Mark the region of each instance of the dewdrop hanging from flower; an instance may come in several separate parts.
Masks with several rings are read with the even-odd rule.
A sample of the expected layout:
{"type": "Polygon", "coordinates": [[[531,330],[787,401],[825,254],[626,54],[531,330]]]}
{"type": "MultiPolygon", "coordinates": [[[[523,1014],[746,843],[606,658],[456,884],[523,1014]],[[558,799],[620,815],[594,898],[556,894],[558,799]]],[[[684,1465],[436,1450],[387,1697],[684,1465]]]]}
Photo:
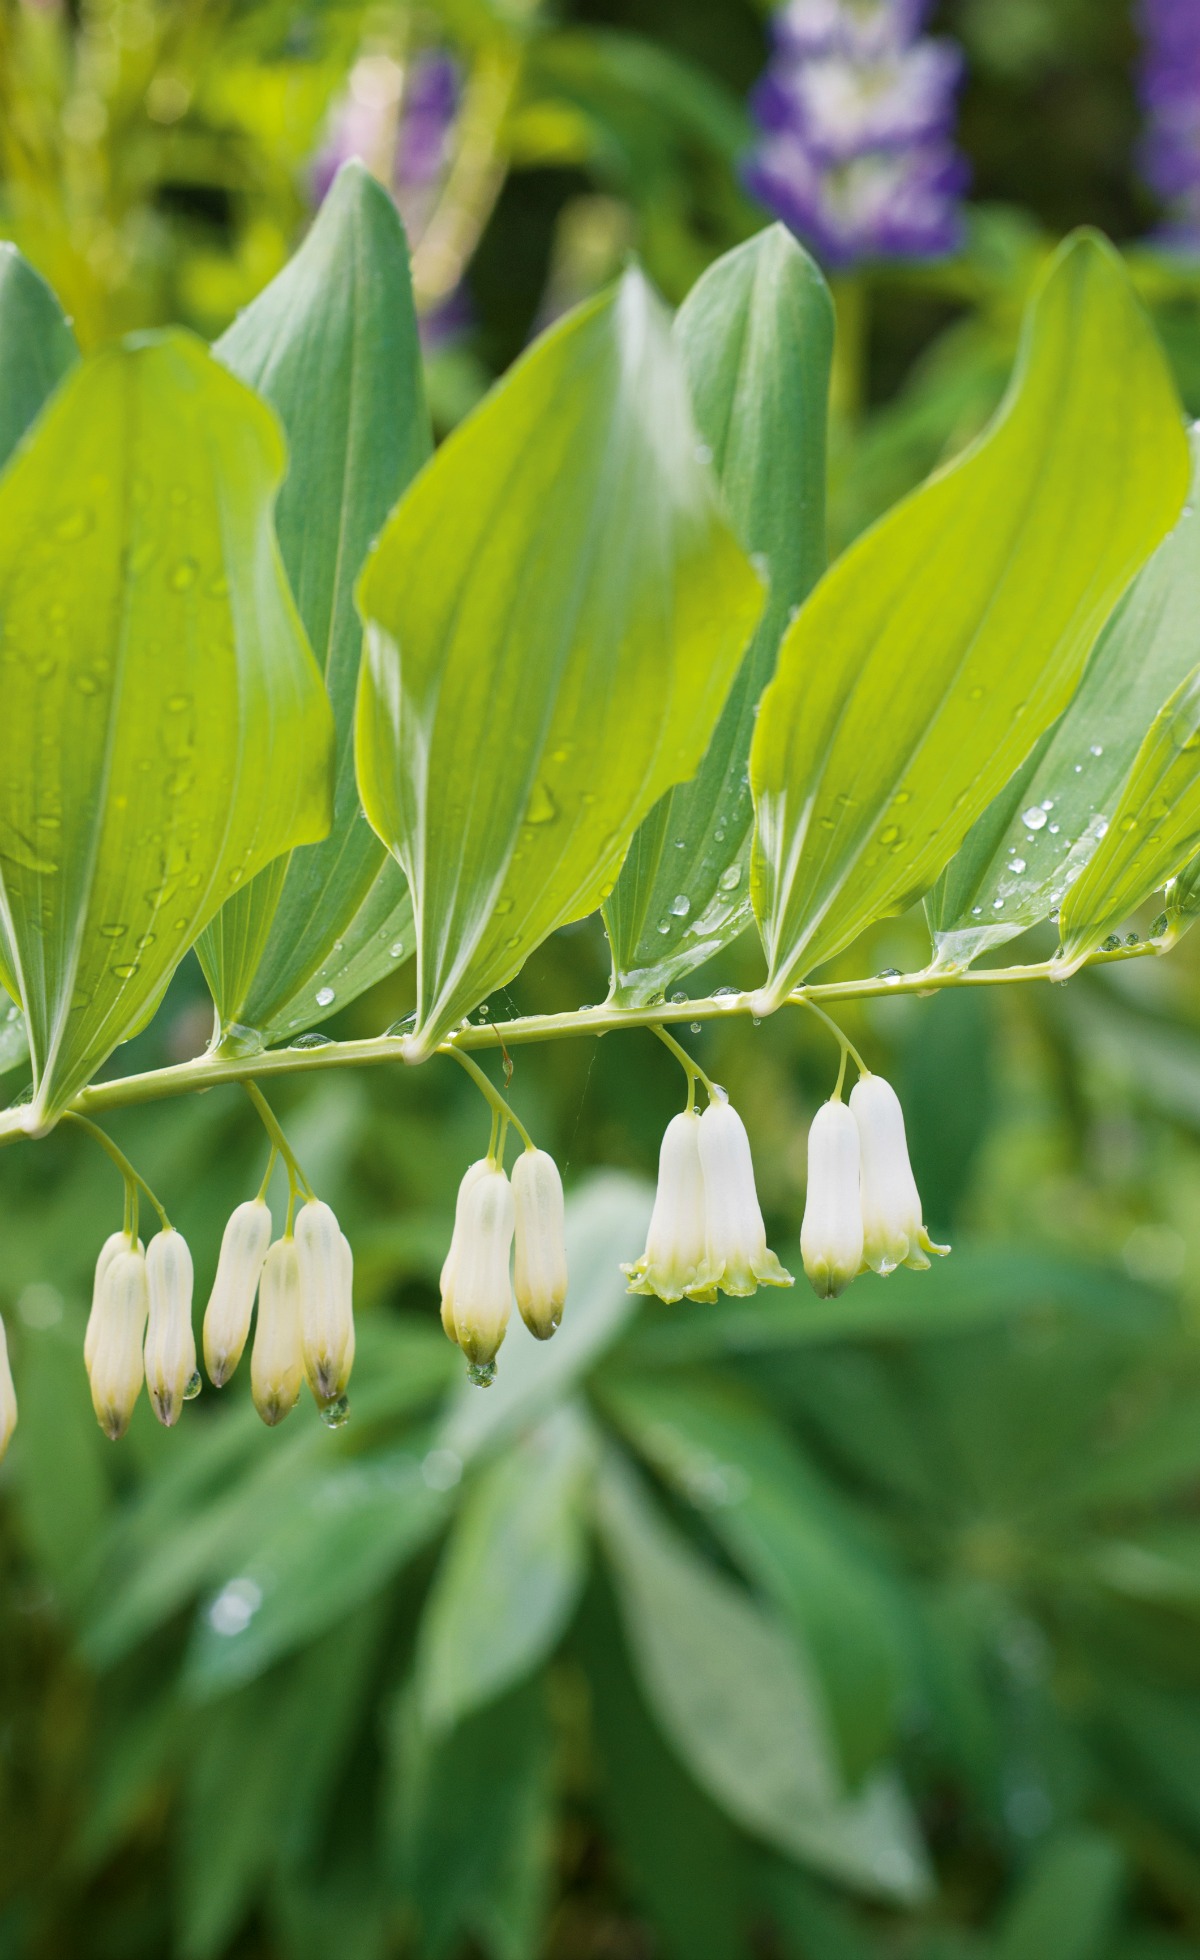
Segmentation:
{"type": "Polygon", "coordinates": [[[917,259],[944,256],[959,248],[962,235],[961,202],[970,173],[952,141],[963,56],[952,42],[922,35],[928,0],[792,0],[774,16],[774,56],[751,101],[760,137],[744,171],[747,188],[832,269],[844,269],[870,259],[917,259]]]}

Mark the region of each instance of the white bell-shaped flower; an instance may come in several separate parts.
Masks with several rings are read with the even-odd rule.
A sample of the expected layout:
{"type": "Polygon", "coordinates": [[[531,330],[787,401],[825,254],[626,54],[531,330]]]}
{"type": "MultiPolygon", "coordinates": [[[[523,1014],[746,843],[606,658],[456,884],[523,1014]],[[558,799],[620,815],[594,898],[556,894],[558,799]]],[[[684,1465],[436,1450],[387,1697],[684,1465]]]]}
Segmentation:
{"type": "Polygon", "coordinates": [[[552,1156],[542,1150],[526,1148],[514,1165],[511,1182],[515,1211],[514,1290],[519,1310],[527,1326],[538,1339],[549,1339],[560,1323],[569,1285],[564,1234],[564,1201],[561,1177],[552,1156]]]}
{"type": "Polygon", "coordinates": [[[951,1248],[934,1244],[924,1227],[921,1203],[909,1159],[902,1108],[894,1090],[882,1077],[870,1074],[862,1076],[851,1093],[850,1102],[860,1141],[864,1255],[867,1265],[879,1274],[888,1274],[902,1264],[922,1271],[930,1266],[929,1253],[945,1256],[951,1248]]]}
{"type": "Polygon", "coordinates": [[[347,1387],[354,1350],[352,1298],[352,1257],[332,1209],[321,1200],[311,1199],[300,1208],[295,1225],[295,1242],[300,1268],[303,1359],[306,1377],[316,1401],[325,1404],[341,1396],[347,1387]]]}
{"type": "Polygon", "coordinates": [[[225,1227],[213,1287],[204,1317],[203,1342],[206,1368],[213,1385],[222,1387],[236,1370],[249,1335],[254,1302],[273,1226],[269,1206],[260,1198],[236,1206],[225,1227]]]}
{"type": "Polygon", "coordinates": [[[808,1185],[801,1234],[801,1250],[805,1271],[816,1293],[822,1298],[837,1297],[862,1270],[864,1246],[859,1131],[850,1108],[836,1099],[823,1104],[812,1123],[808,1143],[808,1185]]]}
{"type": "Polygon", "coordinates": [[[4,1457],[19,1418],[14,1384],[9,1361],[4,1321],[0,1320],[0,1460],[4,1457]]]}
{"type": "MultiPolygon", "coordinates": [[[[106,1239],[98,1257],[95,1270],[91,1306],[84,1341],[85,1366],[90,1374],[95,1345],[98,1316],[98,1309],[104,1278],[113,1260],[120,1253],[134,1249],[135,1241],[123,1230],[112,1234],[106,1239]]],[[[136,1241],[136,1249],[143,1252],[145,1248],[140,1240],[136,1241]]]]}
{"type": "Polygon", "coordinates": [[[632,1293],[654,1295],[668,1304],[684,1297],[710,1301],[715,1300],[715,1276],[707,1254],[705,1186],[699,1139],[702,1119],[692,1110],[677,1115],[667,1126],[660,1150],[658,1185],[644,1253],[633,1265],[622,1265],[632,1293]]]}
{"type": "Polygon", "coordinates": [[[151,1240],[145,1256],[149,1293],[149,1314],[144,1346],[145,1376],[151,1403],[160,1422],[169,1427],[175,1424],[196,1371],[196,1350],[192,1320],[193,1266],[189,1249],[179,1233],[167,1226],[151,1240]]]}
{"type": "Polygon", "coordinates": [[[458,1342],[453,1309],[454,1282],[468,1197],[475,1184],[485,1175],[496,1170],[497,1165],[494,1159],[486,1157],[471,1164],[461,1180],[456,1200],[455,1219],[449,1248],[440,1274],[441,1318],[444,1331],[450,1340],[458,1342]]]}
{"type": "Polygon", "coordinates": [[[472,1367],[488,1370],[503,1340],[511,1308],[510,1256],[515,1228],[515,1210],[512,1190],[505,1172],[497,1165],[478,1178],[467,1195],[452,1283],[452,1309],[458,1344],[472,1367]]]}
{"type": "Polygon", "coordinates": [[[94,1411],[103,1430],[115,1442],[126,1431],[144,1379],[143,1344],[149,1308],[149,1289],[146,1257],[140,1247],[117,1252],[107,1264],[97,1305],[89,1375],[94,1411]]]}
{"type": "Polygon", "coordinates": [[[704,1182],[706,1258],[715,1283],[728,1295],[742,1298],[753,1294],[761,1283],[785,1288],[795,1282],[767,1245],[765,1228],[757,1197],[751,1150],[745,1125],[727,1100],[717,1099],[710,1103],[699,1121],[698,1142],[704,1182]]]}
{"type": "Polygon", "coordinates": [[[260,1277],[257,1316],[251,1358],[251,1391],[257,1413],[271,1427],[281,1421],[296,1404],[304,1377],[302,1336],[300,1264],[294,1239],[289,1237],[276,1241],[267,1252],[260,1277]]]}

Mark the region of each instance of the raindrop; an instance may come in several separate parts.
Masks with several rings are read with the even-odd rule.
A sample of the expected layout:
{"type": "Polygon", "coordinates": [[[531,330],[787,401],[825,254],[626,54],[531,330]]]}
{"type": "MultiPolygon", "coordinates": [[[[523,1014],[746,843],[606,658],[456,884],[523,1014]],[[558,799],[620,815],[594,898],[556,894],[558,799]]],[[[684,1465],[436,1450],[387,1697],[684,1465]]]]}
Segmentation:
{"type": "Polygon", "coordinates": [[[124,935],[129,927],[124,923],[111,922],[102,924],[98,927],[99,935],[106,938],[115,939],[124,935]]]}
{"type": "Polygon", "coordinates": [[[494,909],[496,916],[502,916],[511,912],[514,907],[514,900],[510,894],[499,898],[494,909]]]}
{"type": "Polygon", "coordinates": [[[198,575],[198,567],[194,559],[186,558],[179,561],[172,569],[169,576],[169,584],[171,589],[177,592],[186,591],[194,584],[198,575]]]}
{"type": "Polygon", "coordinates": [[[671,923],[670,919],[663,919],[658,923],[657,930],[662,935],[666,935],[670,933],[671,929],[671,923]]]}
{"type": "Polygon", "coordinates": [[[880,971],[876,976],[877,979],[888,982],[893,982],[899,980],[902,976],[899,969],[891,968],[880,971]]]}
{"type": "Polygon", "coordinates": [[[1060,826],[1056,824],[1051,824],[1049,827],[1049,835],[1056,836],[1060,834],[1060,826]]]}
{"type": "Polygon", "coordinates": [[[1125,944],[1128,946],[1135,946],[1139,944],[1139,936],[1136,932],[1132,932],[1126,936],[1125,944]]]}
{"type": "Polygon", "coordinates": [[[679,894],[673,899],[670,910],[674,916],[682,918],[687,916],[690,910],[690,900],[685,894],[679,894]]]}
{"type": "Polygon", "coordinates": [[[312,1049],[332,1045],[332,1038],[316,1031],[311,1031],[299,1035],[287,1045],[292,1049],[312,1049]]]}
{"type": "Polygon", "coordinates": [[[739,885],[741,878],[741,865],[733,864],[720,874],[719,882],[719,889],[724,892],[731,892],[739,885]]]}
{"type": "Polygon", "coordinates": [[[716,990],[714,997],[718,999],[739,997],[739,989],[729,986],[724,986],[716,990]]]}
{"type": "Polygon", "coordinates": [[[468,1366],[467,1373],[468,1379],[474,1386],[485,1388],[492,1385],[496,1376],[496,1362],[493,1360],[488,1362],[479,1364],[473,1363],[468,1366]]]}
{"type": "Polygon", "coordinates": [[[1169,924],[1168,915],[1164,912],[1157,916],[1151,927],[1151,937],[1156,939],[1161,937],[1167,932],[1169,924]]]}
{"type": "Polygon", "coordinates": [[[539,781],[535,786],[524,820],[527,824],[536,825],[554,821],[559,813],[557,804],[544,783],[539,781]]]}
{"type": "Polygon", "coordinates": [[[87,697],[95,696],[99,691],[99,684],[94,675],[88,672],[78,672],[73,677],[75,689],[87,697]]]}
{"type": "Polygon", "coordinates": [[[343,1394],[320,1408],[320,1417],[325,1426],[331,1429],[338,1429],[345,1426],[349,1419],[349,1397],[343,1394]]]}
{"type": "Polygon", "coordinates": [[[675,839],[675,849],[682,850],[686,848],[686,839],[682,838],[675,839]]]}
{"type": "Polygon", "coordinates": [[[881,845],[890,846],[899,842],[902,837],[902,831],[898,825],[889,825],[879,833],[879,841],[881,845]]]}
{"type": "Polygon", "coordinates": [[[978,917],[982,915],[982,906],[977,905],[971,908],[972,916],[974,917],[978,917]]]}
{"type": "Polygon", "coordinates": [[[63,542],[75,542],[87,535],[93,527],[95,520],[93,511],[81,506],[65,512],[54,525],[54,537],[63,542]]]}
{"type": "Polygon", "coordinates": [[[262,1604],[263,1595],[260,1586],[249,1578],[237,1578],[230,1581],[217,1596],[208,1610],[208,1619],[213,1631],[222,1636],[233,1636],[244,1632],[262,1604]]]}
{"type": "Polygon", "coordinates": [[[315,995],[316,1004],[320,1007],[327,1007],[335,1001],[335,994],[332,988],[326,986],[318,989],[315,995]]]}
{"type": "Polygon", "coordinates": [[[399,959],[405,954],[405,946],[403,940],[397,940],[389,947],[389,956],[394,959],[399,959]]]}
{"type": "Polygon", "coordinates": [[[1003,909],[1004,901],[1001,897],[993,901],[993,910],[1000,911],[1003,909]]]}
{"type": "Polygon", "coordinates": [[[1032,806],[1023,813],[1022,820],[1026,827],[1032,831],[1038,831],[1045,827],[1047,818],[1043,809],[1037,806],[1032,806]]]}
{"type": "Polygon", "coordinates": [[[670,997],[672,1004],[683,1004],[688,1001],[689,995],[684,991],[680,990],[673,993],[670,997]]]}
{"type": "Polygon", "coordinates": [[[183,1399],[188,1402],[195,1399],[201,1394],[202,1382],[200,1373],[197,1369],[191,1375],[183,1393],[183,1399]]]}
{"type": "Polygon", "coordinates": [[[1053,799],[1048,799],[1043,801],[1041,807],[1046,813],[1054,809],[1054,803],[1053,799]]]}
{"type": "Polygon", "coordinates": [[[1089,752],[1092,757],[1096,758],[1100,758],[1104,752],[1103,745],[1099,744],[1093,744],[1090,748],[1089,752]]]}
{"type": "Polygon", "coordinates": [[[1026,860],[1019,857],[1013,857],[1010,868],[1014,873],[1019,874],[1023,873],[1026,869],[1026,860]]]}
{"type": "Polygon", "coordinates": [[[265,1046],[265,1037],[261,1031],[247,1025],[234,1023],[223,1030],[219,1046],[221,1054],[234,1057],[247,1057],[261,1053],[265,1046]]]}
{"type": "Polygon", "coordinates": [[[139,970],[138,963],[131,962],[113,966],[112,971],[117,978],[125,980],[133,977],[139,970]]]}
{"type": "Polygon", "coordinates": [[[690,1031],[693,1035],[697,1035],[701,1033],[701,1022],[692,1022],[690,1025],[690,1031]]]}
{"type": "Polygon", "coordinates": [[[412,1032],[416,1023],[416,1013],[410,1013],[389,1025],[385,1032],[386,1038],[403,1038],[412,1032]]]}

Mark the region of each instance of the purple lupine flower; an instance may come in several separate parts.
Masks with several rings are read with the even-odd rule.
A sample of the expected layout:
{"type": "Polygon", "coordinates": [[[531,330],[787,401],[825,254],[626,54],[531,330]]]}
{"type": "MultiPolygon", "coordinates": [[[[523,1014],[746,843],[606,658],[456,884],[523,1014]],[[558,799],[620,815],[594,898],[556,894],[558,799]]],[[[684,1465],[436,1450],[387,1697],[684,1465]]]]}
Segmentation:
{"type": "Polygon", "coordinates": [[[1142,0],[1141,15],[1145,46],[1141,75],[1141,95],[1149,120],[1141,151],[1141,166],[1146,180],[1168,208],[1163,239],[1191,252],[1200,252],[1200,9],[1194,0],[1142,0]]]}
{"type": "Polygon", "coordinates": [[[441,50],[427,50],[404,66],[386,55],[365,56],[355,63],[345,92],[332,113],[327,139],[314,161],[311,178],[314,203],[322,201],[342,163],[358,157],[389,187],[401,212],[411,244],[417,242],[428,222],[448,170],[460,92],[459,70],[451,55],[441,50]]]}
{"type": "Polygon", "coordinates": [[[775,19],[775,57],[751,99],[761,136],[744,174],[748,189],[830,264],[840,269],[871,257],[938,257],[957,249],[961,235],[960,203],[969,173],[951,138],[963,60],[955,44],[921,35],[929,0],[789,0],[775,19]]]}

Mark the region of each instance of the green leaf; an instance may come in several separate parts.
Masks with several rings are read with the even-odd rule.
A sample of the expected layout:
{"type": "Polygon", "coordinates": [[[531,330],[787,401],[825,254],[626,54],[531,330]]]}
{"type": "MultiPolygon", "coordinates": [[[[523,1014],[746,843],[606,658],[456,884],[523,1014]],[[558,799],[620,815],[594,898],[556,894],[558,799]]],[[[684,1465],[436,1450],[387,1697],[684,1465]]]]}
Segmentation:
{"type": "Polygon", "coordinates": [[[421,1955],[440,1960],[461,1950],[461,1934],[474,1933],[493,1960],[525,1960],[536,1951],[552,1873],[554,1740],[542,1682],[529,1683],[445,1737],[432,1741],[411,1722],[398,1780],[405,1876],[421,1925],[421,1955]]]}
{"type": "Polygon", "coordinates": [[[321,1021],[393,969],[414,950],[411,907],[402,873],[361,818],[353,762],[353,717],[362,642],[353,589],[371,542],[432,449],[404,233],[392,199],[359,163],[343,167],[300,251],[215,347],[218,357],[276,410],[288,441],[290,465],[276,513],[280,548],[302,619],[324,673],[338,730],[333,826],[323,842],[296,849],[228,900],[198,947],[223,1023],[258,1030],[268,1042],[321,1021]]]}
{"type": "Polygon", "coordinates": [[[855,1540],[847,1519],[787,1436],[752,1398],[705,1382],[647,1378],[607,1388],[604,1401],[635,1444],[702,1514],[743,1572],[775,1603],[819,1677],[822,1700],[836,1732],[840,1759],[848,1780],[855,1784],[894,1744],[904,1632],[884,1575],[855,1540]]]}
{"type": "Polygon", "coordinates": [[[834,311],[820,271],[783,226],[776,225],[720,259],[697,284],[678,315],[675,332],[686,367],[699,431],[713,458],[727,508],[740,540],[769,576],[769,600],[700,768],[692,780],[667,793],[637,833],[605,913],[614,966],[614,998],[643,1005],[730,942],[750,923],[749,858],[753,813],[747,771],[757,701],[773,670],[784,630],[825,567],[825,439],[834,311]]]}
{"type": "Polygon", "coordinates": [[[1015,1898],[1011,1901],[994,1947],[994,1960],[1028,1960],[1035,1955],[1053,1955],[1055,1960],[1106,1960],[1122,1911],[1126,1861],[1118,1843],[1104,1832],[1082,1827],[1059,1834],[1041,1847],[1015,1898]]]}
{"type": "Polygon", "coordinates": [[[1198,664],[1161,709],[1140,747],[1106,833],[1078,880],[1069,888],[1061,908],[1059,965],[1064,974],[1072,971],[1107,938],[1111,930],[1189,865],[1200,846],[1200,668],[1198,664]]]}
{"type": "MultiPolygon", "coordinates": [[[[0,468],[5,463],[59,382],[79,358],[70,326],[51,290],[11,243],[0,242],[0,468]]],[[[17,991],[3,917],[0,907],[0,983],[16,1000],[17,991]]],[[[0,1069],[14,1064],[5,1058],[23,1059],[27,1051],[23,1038],[17,1054],[10,1023],[0,1038],[0,1069]]]]}
{"type": "Polygon", "coordinates": [[[356,729],[359,784],[369,819],[407,872],[417,918],[417,1021],[405,1053],[422,1060],[471,1007],[514,976],[531,950],[557,927],[593,911],[611,891],[631,836],[660,796],[698,767],[762,604],[761,587],[720,512],[711,475],[701,461],[684,378],[657,299],[633,271],[613,294],[582,307],[540,341],[436,456],[392,517],[359,585],[367,636],[356,729]]]}
{"type": "Polygon", "coordinates": [[[296,1491],[288,1510],[243,1551],[235,1567],[197,1621],[184,1675],[186,1688],[198,1699],[209,1699],[262,1673],[273,1661],[342,1620],[383,1587],[442,1527],[451,1505],[448,1497],[425,1482],[418,1457],[407,1451],[396,1451],[340,1466],[296,1491]]]}
{"type": "MultiPolygon", "coordinates": [[[[1036,752],[1033,767],[1022,770],[975,826],[926,903],[939,966],[962,969],[987,949],[1005,942],[1053,912],[1106,836],[1147,730],[1164,703],[1194,670],[1200,657],[1200,536],[1190,507],[1135,581],[1102,634],[1071,707],[1036,752]]],[[[1193,430],[1193,494],[1200,486],[1200,434],[1193,430]]]]}
{"type": "Polygon", "coordinates": [[[11,243],[0,242],[0,467],[5,463],[59,382],[76,363],[79,355],[69,323],[49,286],[11,243]]]}
{"type": "Polygon", "coordinates": [[[589,1427],[577,1410],[568,1406],[555,1413],[484,1470],[465,1499],[436,1576],[423,1617],[420,1656],[423,1719],[430,1728],[448,1727],[526,1678],[554,1649],[576,1605],[585,1570],[584,1511],[594,1451],[589,1427]]]}
{"type": "Polygon", "coordinates": [[[604,1466],[599,1488],[601,1533],[615,1574],[628,1639],[639,1681],[665,1733],[702,1787],[742,1826],[779,1848],[869,1894],[912,1901],[926,1894],[928,1873],[916,1826],[900,1789],[888,1772],[872,1778],[859,1798],[848,1799],[837,1774],[821,1707],[793,1642],[751,1597],[691,1551],[647,1501],[628,1470],[614,1456],[604,1466]]]}
{"type": "Polygon", "coordinates": [[[28,1030],[36,1080],[28,1127],[46,1126],[141,1019],[188,948],[231,890],[290,845],[321,836],[329,823],[330,710],[280,564],[270,516],[284,458],[274,418],[190,335],[140,336],[95,356],[66,380],[0,481],[0,656],[6,705],[0,729],[0,900],[28,1030]]]}
{"type": "Polygon", "coordinates": [[[850,944],[872,921],[901,912],[929,886],[1071,696],[1093,643],[1123,589],[1178,517],[1188,484],[1189,458],[1179,405],[1162,355],[1117,255],[1100,238],[1082,233],[1061,248],[1032,304],[1009,398],[985,436],[854,545],[826,576],[785,638],[776,677],[765,694],[750,756],[758,825],[752,895],[770,963],[763,1007],[777,1007],[800,978],[850,944]]]}

